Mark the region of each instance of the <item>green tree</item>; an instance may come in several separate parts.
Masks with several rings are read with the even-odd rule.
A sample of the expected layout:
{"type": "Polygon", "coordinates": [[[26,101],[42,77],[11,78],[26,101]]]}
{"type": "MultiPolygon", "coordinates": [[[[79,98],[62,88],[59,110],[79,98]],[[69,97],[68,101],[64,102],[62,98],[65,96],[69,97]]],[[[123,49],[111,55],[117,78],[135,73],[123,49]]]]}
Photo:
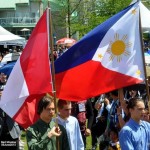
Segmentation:
{"type": "Polygon", "coordinates": [[[70,37],[77,32],[79,32],[79,37],[81,37],[98,25],[100,24],[109,18],[123,9],[128,6],[131,2],[131,0],[87,0],[57,0],[61,6],[60,12],[55,19],[56,21],[57,19],[57,26],[59,26],[62,28],[67,29],[68,35],[70,37]]]}
{"type": "Polygon", "coordinates": [[[98,25],[100,24],[112,16],[120,11],[126,7],[130,4],[131,0],[125,0],[127,1],[121,0],[97,0],[87,1],[88,0],[84,1],[82,6],[78,11],[79,17],[77,21],[78,22],[74,22],[71,24],[72,30],[76,30],[79,31],[81,37],[88,32],[98,25]],[[83,7],[84,6],[86,7],[83,7]]]}
{"type": "Polygon", "coordinates": [[[141,2],[148,8],[150,9],[150,0],[142,0],[141,2]]]}

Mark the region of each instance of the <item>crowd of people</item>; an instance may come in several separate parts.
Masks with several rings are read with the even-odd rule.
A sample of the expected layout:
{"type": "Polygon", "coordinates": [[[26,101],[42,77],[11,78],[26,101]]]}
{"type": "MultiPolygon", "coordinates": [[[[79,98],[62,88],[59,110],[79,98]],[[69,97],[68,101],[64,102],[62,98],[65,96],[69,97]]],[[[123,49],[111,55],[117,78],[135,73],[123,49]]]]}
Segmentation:
{"type": "Polygon", "coordinates": [[[150,120],[147,108],[145,106],[145,99],[143,100],[141,94],[139,90],[133,90],[125,91],[122,89],[112,91],[106,94],[103,94],[97,97],[90,98],[90,99],[77,102],[73,102],[59,99],[57,104],[58,112],[58,116],[53,118],[55,110],[53,98],[48,96],[44,96],[39,103],[37,113],[40,114],[40,119],[33,125],[27,129],[27,141],[29,149],[45,149],[49,147],[54,147],[51,149],[55,150],[57,145],[61,150],[63,147],[67,147],[64,149],[77,150],[82,150],[86,149],[86,137],[91,135],[92,142],[91,140],[92,145],[91,150],[96,150],[97,148],[100,150],[149,150],[150,148],[150,120]]]}
{"type": "MultiPolygon", "coordinates": [[[[70,45],[62,44],[60,45],[54,45],[53,53],[54,59],[55,61],[57,59],[67,51],[71,46],[70,45]]],[[[51,57],[50,56],[50,58],[51,58],[51,57]]]]}

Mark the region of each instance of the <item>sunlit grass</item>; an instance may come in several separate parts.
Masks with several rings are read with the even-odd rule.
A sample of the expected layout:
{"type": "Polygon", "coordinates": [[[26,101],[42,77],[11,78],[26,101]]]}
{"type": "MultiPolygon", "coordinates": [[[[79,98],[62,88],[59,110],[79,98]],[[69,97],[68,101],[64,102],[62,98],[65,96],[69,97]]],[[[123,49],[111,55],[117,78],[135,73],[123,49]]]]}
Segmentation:
{"type": "MultiPolygon", "coordinates": [[[[86,150],[91,150],[92,146],[91,140],[91,136],[88,136],[86,140],[86,150]]],[[[98,145],[96,150],[100,150],[98,148],[98,145]]]]}
{"type": "Polygon", "coordinates": [[[28,150],[27,144],[26,141],[26,136],[25,131],[23,131],[21,137],[21,139],[24,143],[25,141],[24,150],[28,150]]]}
{"type": "MultiPolygon", "coordinates": [[[[27,143],[26,142],[26,138],[25,131],[23,131],[21,137],[21,139],[24,143],[25,141],[24,150],[28,150],[27,143]]],[[[86,150],[91,150],[92,147],[91,144],[92,146],[91,141],[91,136],[89,136],[88,138],[87,136],[87,140],[86,144],[87,142],[86,146],[86,150]]],[[[98,148],[96,149],[98,150],[98,148]]]]}

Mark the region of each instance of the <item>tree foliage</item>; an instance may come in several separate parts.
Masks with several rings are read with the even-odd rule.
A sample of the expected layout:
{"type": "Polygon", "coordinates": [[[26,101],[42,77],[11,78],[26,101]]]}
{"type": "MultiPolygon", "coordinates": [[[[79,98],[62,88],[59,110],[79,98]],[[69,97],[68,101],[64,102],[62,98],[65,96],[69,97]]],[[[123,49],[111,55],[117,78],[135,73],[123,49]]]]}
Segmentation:
{"type": "Polygon", "coordinates": [[[61,9],[59,15],[59,21],[57,18],[57,25],[60,25],[61,28],[69,28],[69,36],[71,36],[77,32],[78,30],[79,34],[79,38],[81,37],[94,28],[109,18],[123,9],[128,6],[131,2],[131,0],[57,0],[61,5],[61,9]]]}
{"type": "Polygon", "coordinates": [[[150,9],[150,0],[143,0],[142,2],[146,7],[150,9]]]}

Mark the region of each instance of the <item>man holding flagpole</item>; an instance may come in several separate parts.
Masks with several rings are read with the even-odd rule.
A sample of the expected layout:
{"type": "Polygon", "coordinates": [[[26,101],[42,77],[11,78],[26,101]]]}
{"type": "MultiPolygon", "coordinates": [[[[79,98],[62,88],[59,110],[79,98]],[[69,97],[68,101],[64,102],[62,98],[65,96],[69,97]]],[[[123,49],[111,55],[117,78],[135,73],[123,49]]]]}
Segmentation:
{"type": "Polygon", "coordinates": [[[64,127],[60,125],[58,127],[54,126],[56,125],[52,118],[54,116],[55,110],[53,99],[47,96],[45,96],[39,101],[38,105],[37,112],[40,116],[40,119],[34,124],[28,128],[26,133],[27,141],[28,146],[29,150],[56,150],[56,137],[58,137],[58,142],[59,150],[70,150],[66,131],[64,127]]]}

